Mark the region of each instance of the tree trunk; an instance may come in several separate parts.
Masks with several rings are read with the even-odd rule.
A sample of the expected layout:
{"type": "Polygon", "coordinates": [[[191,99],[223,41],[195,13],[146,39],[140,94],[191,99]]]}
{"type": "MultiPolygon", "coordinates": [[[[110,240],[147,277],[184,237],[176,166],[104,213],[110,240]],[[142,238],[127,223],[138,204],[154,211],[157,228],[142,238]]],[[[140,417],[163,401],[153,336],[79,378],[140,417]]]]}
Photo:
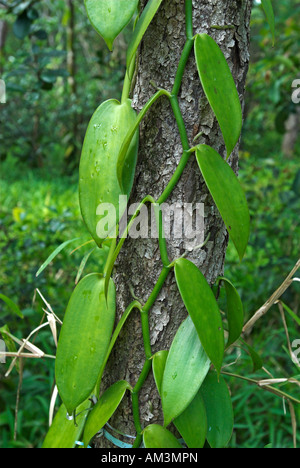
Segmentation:
{"type": "MultiPolygon", "coordinates": [[[[171,90],[185,40],[185,0],[165,0],[149,28],[140,48],[139,65],[133,103],[138,112],[154,93],[153,82],[159,87],[171,90]]],[[[167,98],[163,98],[149,112],[140,129],[140,143],[139,158],[134,189],[131,202],[139,202],[148,194],[158,199],[172,176],[182,154],[182,148],[177,126],[167,98]]],[[[252,0],[204,0],[200,2],[195,0],[193,4],[194,14],[194,34],[206,32],[212,36],[221,47],[233,72],[242,104],[244,103],[244,92],[249,59],[249,28],[252,0]],[[229,29],[210,28],[216,26],[232,25],[229,29]]],[[[205,237],[210,234],[209,240],[202,250],[191,251],[188,256],[202,271],[211,285],[223,271],[228,238],[224,224],[207,190],[194,158],[192,157],[168,203],[205,203],[205,237]]],[[[117,288],[119,318],[132,300],[132,290],[142,303],[146,302],[157,280],[162,268],[157,239],[132,239],[128,238],[119,257],[114,276],[117,288]]],[[[210,144],[225,157],[225,146],[218,124],[202,91],[194,57],[192,53],[187,66],[179,96],[179,101],[191,146],[195,146],[194,137],[202,132],[196,143],[210,144]]],[[[103,379],[103,390],[119,379],[125,379],[134,387],[145,361],[139,313],[132,314],[117,342],[103,379]]],[[[150,313],[151,342],[153,353],[169,348],[176,332],[187,314],[179,295],[172,272],[150,313]]],[[[140,417],[143,425],[163,422],[160,401],[151,374],[140,394],[140,417]]],[[[129,394],[124,400],[111,422],[115,428],[129,435],[135,435],[129,394]]],[[[174,259],[185,253],[184,239],[168,239],[169,259],[174,259]]],[[[238,148],[228,160],[236,172],[238,168],[238,148]]],[[[96,447],[114,447],[105,438],[99,438],[96,443],[96,447]]],[[[143,8],[148,1],[143,0],[143,8]]]]}

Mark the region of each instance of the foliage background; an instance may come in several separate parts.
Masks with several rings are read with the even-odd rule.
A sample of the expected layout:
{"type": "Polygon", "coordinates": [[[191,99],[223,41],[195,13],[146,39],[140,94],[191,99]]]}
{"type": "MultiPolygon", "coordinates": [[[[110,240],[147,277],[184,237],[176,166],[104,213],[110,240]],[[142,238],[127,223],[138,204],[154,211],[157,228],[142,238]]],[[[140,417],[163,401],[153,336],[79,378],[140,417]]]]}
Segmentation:
{"type": "MultiPolygon", "coordinates": [[[[34,295],[35,287],[40,289],[58,316],[62,318],[75,281],[76,274],[82,258],[89,250],[89,245],[71,255],[72,245],[63,251],[39,278],[35,272],[52,251],[65,240],[81,237],[83,243],[90,238],[82,223],[78,203],[77,170],[83,137],[92,112],[104,99],[120,96],[125,68],[125,53],[131,28],[119,37],[113,54],[109,53],[104,43],[88,24],[82,1],[78,0],[0,1],[0,22],[5,21],[7,29],[5,44],[0,51],[0,76],[7,84],[7,104],[1,105],[0,124],[1,195],[0,222],[0,292],[8,296],[18,304],[25,317],[23,321],[12,315],[5,303],[0,303],[0,327],[7,323],[12,333],[20,338],[28,335],[43,319],[42,301],[34,295]]],[[[300,71],[299,34],[300,4],[294,0],[284,0],[275,4],[277,40],[276,47],[272,48],[270,33],[260,5],[255,4],[252,20],[252,55],[247,87],[246,118],[243,132],[240,169],[240,179],[246,191],[252,216],[252,230],[249,249],[245,260],[240,265],[231,244],[228,249],[225,274],[237,287],[242,297],[247,317],[260,307],[285,278],[298,259],[300,234],[299,217],[300,198],[299,133],[288,154],[282,148],[286,121],[292,115],[299,115],[299,107],[291,102],[291,84],[300,71]]],[[[49,404],[54,378],[53,362],[31,361],[25,363],[15,437],[15,407],[19,377],[15,370],[7,380],[3,377],[8,365],[0,367],[0,447],[40,447],[47,429],[49,404]]],[[[282,400],[242,381],[229,380],[235,408],[235,429],[230,447],[293,447],[290,409],[284,409],[282,400]]],[[[263,358],[265,366],[276,378],[300,374],[287,354],[285,332],[278,309],[274,307],[258,324],[247,340],[263,358]]],[[[253,374],[251,360],[243,350],[234,347],[227,364],[236,363],[228,369],[236,374],[266,378],[264,373],[253,374]]],[[[299,313],[299,283],[293,283],[283,299],[295,312],[299,313]]],[[[41,331],[34,342],[50,355],[55,353],[53,339],[48,331],[41,331]]],[[[93,253],[86,267],[86,273],[103,267],[106,250],[93,253]]],[[[287,317],[291,341],[300,338],[299,328],[287,317]]],[[[300,409],[296,408],[298,424],[300,420],[300,409]]]]}

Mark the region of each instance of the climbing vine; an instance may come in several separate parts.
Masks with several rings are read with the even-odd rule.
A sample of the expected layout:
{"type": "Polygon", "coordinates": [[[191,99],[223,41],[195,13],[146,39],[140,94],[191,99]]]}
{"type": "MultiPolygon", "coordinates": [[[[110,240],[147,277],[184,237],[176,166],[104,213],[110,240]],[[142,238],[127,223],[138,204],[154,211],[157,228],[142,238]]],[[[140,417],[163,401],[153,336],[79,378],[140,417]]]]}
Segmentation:
{"type": "MultiPolygon", "coordinates": [[[[56,382],[59,395],[63,402],[44,441],[44,448],[73,446],[82,437],[85,448],[112,417],[127,392],[131,394],[132,410],[136,432],[133,448],[181,448],[183,443],[189,448],[202,448],[206,442],[213,448],[226,446],[231,438],[234,423],[231,396],[224,378],[223,360],[225,352],[242,337],[244,323],[243,305],[235,286],[224,277],[218,278],[217,285],[225,288],[227,303],[226,326],[214,293],[200,270],[185,257],[170,259],[166,241],[161,207],[173,192],[190,158],[195,157],[201,174],[220,213],[241,261],[249,244],[250,218],[245,195],[236,175],[227,161],[238,143],[242,127],[242,113],[240,101],[234,80],[224,55],[214,40],[207,34],[193,34],[193,0],[185,0],[186,24],[186,39],[172,89],[158,89],[138,115],[131,105],[130,92],[134,78],[139,44],[163,0],[149,0],[144,10],[138,13],[132,39],[127,50],[127,67],[121,101],[111,100],[102,103],[91,118],[83,146],[79,172],[79,193],[81,213],[86,226],[97,246],[109,245],[109,253],[103,274],[94,273],[79,279],[84,269],[87,258],[83,260],[77,285],[68,304],[58,342],[55,369],[56,382]],[[167,97],[177,123],[183,150],[181,159],[163,193],[156,200],[149,193],[141,202],[124,231],[120,231],[120,221],[127,205],[120,205],[120,198],[128,200],[133,186],[139,146],[139,126],[151,108],[162,96],[167,97]],[[116,303],[116,288],[112,277],[113,269],[121,249],[126,248],[126,238],[142,208],[145,204],[153,206],[156,216],[162,268],[158,279],[145,305],[137,299],[128,305],[115,329],[116,303]],[[186,65],[193,51],[202,87],[221,128],[227,153],[226,160],[209,145],[190,146],[178,98],[186,65]],[[125,381],[117,381],[100,396],[100,385],[107,362],[125,323],[133,310],[139,310],[145,351],[142,371],[134,387],[125,381]],[[150,341],[149,314],[169,275],[174,275],[181,298],[188,312],[188,317],[180,326],[169,349],[153,354],[150,341]],[[163,426],[155,424],[146,425],[140,418],[139,394],[150,372],[153,374],[161,400],[164,418],[163,426]],[[178,440],[169,428],[173,423],[183,439],[178,440]],[[107,227],[105,236],[102,227],[107,227]]],[[[86,10],[92,25],[104,39],[111,51],[115,39],[132,18],[137,10],[139,0],[85,0],[86,10]]],[[[265,1],[263,5],[270,21],[272,32],[274,15],[271,2],[265,1]]],[[[244,342],[257,369],[262,367],[262,363],[252,348],[244,342]]],[[[265,383],[266,389],[291,401],[300,402],[265,383]]],[[[61,245],[39,270],[39,275],[60,250],[75,239],[61,245]]]]}

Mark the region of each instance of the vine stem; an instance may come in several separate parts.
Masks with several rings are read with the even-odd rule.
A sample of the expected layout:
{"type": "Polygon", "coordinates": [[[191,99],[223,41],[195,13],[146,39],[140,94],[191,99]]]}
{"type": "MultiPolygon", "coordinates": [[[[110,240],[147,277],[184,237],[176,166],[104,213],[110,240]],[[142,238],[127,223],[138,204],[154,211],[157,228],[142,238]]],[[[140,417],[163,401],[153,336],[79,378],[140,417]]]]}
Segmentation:
{"type": "Polygon", "coordinates": [[[193,5],[192,0],[186,0],[185,5],[186,25],[186,35],[188,40],[191,39],[193,39],[193,5]]]}
{"type": "MultiPolygon", "coordinates": [[[[109,279],[111,276],[113,267],[133,223],[135,219],[138,215],[142,206],[148,202],[152,203],[154,206],[159,232],[159,245],[163,268],[156,284],[145,305],[140,309],[142,330],[146,360],[139,378],[135,386],[132,391],[132,403],[134,422],[137,436],[132,448],[138,448],[142,440],[142,427],[140,419],[139,402],[139,393],[145,382],[152,367],[152,356],[149,321],[149,312],[156,300],[172,268],[169,261],[166,241],[163,230],[162,212],[159,208],[162,203],[169,197],[180,178],[189,160],[191,154],[190,150],[188,137],[181,110],[179,105],[178,96],[181,86],[184,73],[193,45],[192,0],[186,0],[185,4],[186,14],[186,34],[187,38],[179,63],[172,92],[161,89],[148,101],[138,116],[135,127],[130,131],[125,140],[121,149],[118,162],[118,178],[121,183],[122,169],[122,163],[133,136],[145,115],[154,103],[163,95],[167,96],[170,101],[171,105],[177,124],[183,149],[183,154],[179,163],[168,185],[157,202],[150,196],[145,197],[132,217],[119,242],[115,249],[112,247],[109,254],[109,258],[105,267],[105,290],[107,295],[109,279]]],[[[123,103],[128,99],[131,85],[130,74],[126,72],[121,101],[123,103]]],[[[123,321],[125,321],[131,310],[135,307],[140,308],[139,303],[129,306],[123,321]]],[[[131,70],[134,65],[132,60],[131,70]]]]}
{"type": "Polygon", "coordinates": [[[131,88],[131,81],[129,77],[129,75],[126,71],[125,78],[122,92],[121,103],[122,104],[124,104],[129,97],[131,88]]]}
{"type": "MultiPolygon", "coordinates": [[[[181,110],[179,105],[178,96],[181,86],[184,73],[193,45],[193,38],[192,0],[186,0],[185,4],[186,18],[186,30],[187,40],[180,59],[171,95],[165,92],[169,99],[177,124],[183,148],[183,154],[179,164],[165,190],[157,202],[159,206],[167,199],[172,192],[180,178],[189,160],[191,154],[189,142],[187,133],[181,110]]],[[[161,213],[161,209],[159,212],[159,239],[161,256],[164,267],[154,288],[150,296],[141,313],[144,344],[147,361],[146,360],[142,371],[137,383],[132,392],[132,404],[134,420],[137,436],[132,448],[140,447],[142,440],[142,427],[140,419],[139,402],[139,393],[152,368],[150,335],[149,326],[149,312],[156,300],[166,280],[171,268],[165,265],[169,262],[167,254],[167,247],[164,239],[161,213]]]]}
{"type": "Polygon", "coordinates": [[[116,247],[116,238],[113,238],[110,246],[108,255],[104,269],[104,276],[108,275],[107,274],[108,269],[112,258],[116,247]]]}
{"type": "Polygon", "coordinates": [[[121,237],[118,244],[105,268],[106,269],[105,282],[105,294],[107,298],[109,282],[112,272],[114,265],[119,254],[127,237],[131,227],[132,227],[134,221],[138,215],[142,206],[148,202],[152,203],[156,203],[155,202],[154,198],[150,196],[146,196],[142,201],[134,214],[130,220],[130,221],[125,230],[121,235],[121,237]]]}
{"type": "Polygon", "coordinates": [[[133,58],[128,70],[126,70],[126,72],[123,87],[121,100],[121,104],[124,104],[130,97],[130,93],[132,85],[132,78],[134,74],[136,67],[136,63],[137,53],[133,58]]]}
{"type": "Polygon", "coordinates": [[[173,191],[181,177],[186,166],[191,156],[192,152],[190,149],[189,142],[187,134],[185,125],[181,111],[178,99],[176,95],[172,95],[170,99],[171,104],[177,124],[179,131],[183,148],[183,154],[177,167],[172,177],[164,191],[157,201],[159,205],[163,204],[169,197],[173,191]]]}
{"type": "Polygon", "coordinates": [[[159,89],[148,101],[140,112],[137,117],[134,125],[129,131],[121,147],[118,159],[117,166],[117,172],[118,180],[122,189],[122,179],[124,164],[125,159],[131,142],[142,121],[147,113],[155,102],[162,96],[166,96],[170,99],[171,95],[168,91],[163,89],[159,89]]]}
{"type": "Polygon", "coordinates": [[[124,325],[131,313],[134,309],[138,309],[141,313],[142,309],[142,306],[139,301],[135,300],[129,305],[123,314],[115,330],[111,339],[110,343],[106,356],[99,373],[97,383],[93,393],[98,397],[98,396],[100,392],[100,387],[103,374],[108,360],[115,344],[124,325]]]}
{"type": "Polygon", "coordinates": [[[156,202],[153,206],[154,208],[156,219],[156,223],[158,227],[158,232],[160,253],[162,262],[165,267],[167,267],[170,263],[168,255],[167,246],[165,236],[163,223],[162,212],[160,205],[156,202]]]}
{"type": "Polygon", "coordinates": [[[179,63],[170,99],[172,108],[180,134],[181,141],[183,148],[183,154],[179,163],[168,185],[158,200],[158,204],[160,205],[168,199],[180,179],[192,153],[190,147],[185,125],[180,107],[179,105],[178,96],[180,90],[185,69],[194,44],[193,33],[192,1],[193,0],[186,0],[185,6],[186,10],[186,32],[187,40],[184,47],[179,63]]]}
{"type": "Polygon", "coordinates": [[[146,360],[139,378],[132,392],[132,403],[134,422],[137,434],[133,447],[136,448],[140,447],[142,440],[142,427],[140,419],[139,402],[139,393],[145,382],[152,368],[152,352],[150,338],[149,316],[149,312],[156,300],[160,292],[171,269],[166,267],[164,267],[154,288],[148,300],[141,311],[141,317],[144,345],[146,360]]]}

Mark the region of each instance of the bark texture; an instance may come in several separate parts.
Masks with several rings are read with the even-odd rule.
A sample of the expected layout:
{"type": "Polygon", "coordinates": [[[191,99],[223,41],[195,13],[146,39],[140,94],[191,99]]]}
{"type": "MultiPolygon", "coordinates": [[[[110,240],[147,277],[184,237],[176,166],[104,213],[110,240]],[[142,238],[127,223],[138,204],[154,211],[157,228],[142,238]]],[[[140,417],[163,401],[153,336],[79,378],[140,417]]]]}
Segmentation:
{"type": "MultiPolygon", "coordinates": [[[[171,91],[180,57],[185,41],[185,0],[165,0],[149,28],[141,46],[137,79],[132,103],[138,112],[155,92],[153,84],[171,91]]],[[[148,194],[158,199],[169,181],[182,155],[182,148],[176,123],[167,98],[163,98],[151,110],[142,125],[139,158],[134,189],[131,202],[139,202],[148,194]]],[[[208,33],[217,41],[226,57],[234,76],[242,104],[244,100],[245,84],[249,60],[249,28],[252,0],[195,0],[193,4],[194,10],[194,33],[208,33]],[[213,26],[233,25],[231,29],[216,30],[213,26]]],[[[210,240],[202,250],[191,251],[188,257],[201,269],[211,285],[223,271],[225,254],[229,237],[221,218],[206,188],[194,158],[192,157],[178,185],[167,203],[205,203],[205,237],[210,233],[210,240]]],[[[116,265],[114,277],[117,288],[119,317],[133,299],[132,290],[142,303],[146,302],[156,282],[162,267],[160,259],[158,244],[155,239],[129,239],[126,242],[116,265]]],[[[196,135],[203,132],[197,142],[211,145],[225,157],[225,145],[217,122],[203,93],[192,52],[187,66],[179,99],[191,146],[196,135]]],[[[103,389],[120,379],[126,379],[134,387],[144,363],[143,343],[139,316],[137,312],[132,315],[120,337],[109,362],[103,382],[103,389]]],[[[172,272],[150,314],[152,352],[168,349],[179,326],[187,314],[178,292],[172,272]]],[[[151,375],[140,394],[140,412],[143,425],[163,422],[160,401],[151,375]]],[[[131,409],[130,395],[127,395],[111,423],[117,429],[127,434],[135,435],[131,409]]],[[[185,250],[183,239],[170,239],[168,243],[169,258],[173,259],[183,254],[185,250]]],[[[228,161],[238,171],[238,147],[228,161]]],[[[96,447],[114,447],[107,440],[101,438],[96,441],[96,447]]],[[[143,8],[148,1],[143,0],[143,8]]]]}

